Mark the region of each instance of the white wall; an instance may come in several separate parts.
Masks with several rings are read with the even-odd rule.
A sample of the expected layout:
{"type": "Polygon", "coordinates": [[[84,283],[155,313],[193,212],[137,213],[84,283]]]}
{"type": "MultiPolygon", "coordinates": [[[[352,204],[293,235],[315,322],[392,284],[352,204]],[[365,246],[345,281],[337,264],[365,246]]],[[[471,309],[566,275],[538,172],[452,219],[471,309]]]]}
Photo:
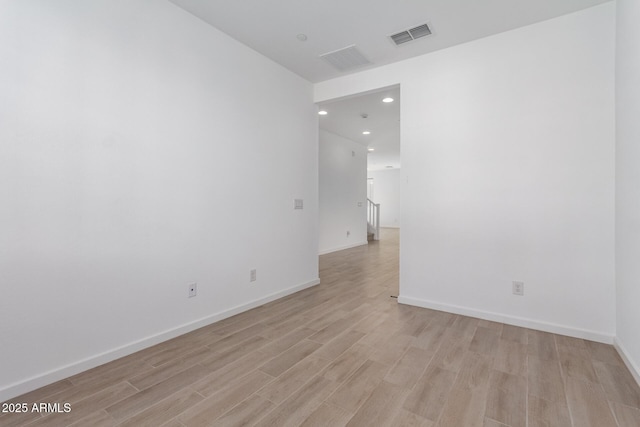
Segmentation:
{"type": "Polygon", "coordinates": [[[319,135],[319,253],[323,254],[360,245],[367,244],[366,207],[366,147],[343,137],[321,129],[319,135]]]}
{"type": "Polygon", "coordinates": [[[640,14],[640,5],[637,1],[627,0],[618,0],[617,5],[616,87],[616,268],[617,292],[617,345],[622,348],[640,383],[640,312],[638,308],[640,300],[640,265],[638,261],[640,252],[640,144],[640,124],[637,119],[640,115],[640,55],[637,42],[640,38],[640,30],[637,25],[640,14]]]}
{"type": "Polygon", "coordinates": [[[292,291],[318,282],[317,244],[317,117],[310,84],[166,1],[59,0],[1,2],[0,10],[0,401],[20,393],[292,291]],[[198,297],[187,299],[187,284],[198,282],[198,297]],[[305,210],[293,211],[293,198],[304,198],[305,210]],[[249,270],[256,268],[258,281],[249,285],[249,270]]]}
{"type": "Polygon", "coordinates": [[[400,228],[400,169],[389,169],[391,170],[368,171],[368,178],[373,180],[373,201],[380,204],[380,226],[385,227],[400,228]]]}
{"type": "Polygon", "coordinates": [[[401,83],[402,121],[402,221],[400,301],[612,343],[615,330],[614,245],[614,2],[423,56],[315,85],[316,102],[401,83]],[[525,297],[511,294],[512,280],[525,282],[525,297]]]}

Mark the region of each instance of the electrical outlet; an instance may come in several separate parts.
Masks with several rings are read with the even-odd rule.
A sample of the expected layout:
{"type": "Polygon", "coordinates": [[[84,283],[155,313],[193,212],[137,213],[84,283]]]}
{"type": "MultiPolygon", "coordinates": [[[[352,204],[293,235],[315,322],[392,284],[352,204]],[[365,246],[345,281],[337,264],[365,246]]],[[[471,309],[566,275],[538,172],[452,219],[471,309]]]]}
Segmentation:
{"type": "Polygon", "coordinates": [[[189,298],[197,296],[197,283],[192,283],[188,285],[188,296],[189,298]]]}
{"type": "Polygon", "coordinates": [[[257,271],[256,269],[252,269],[250,272],[250,280],[251,282],[255,282],[257,279],[257,271]]]}
{"type": "Polygon", "coordinates": [[[512,292],[514,295],[523,296],[524,294],[524,282],[518,281],[513,281],[512,284],[512,292]]]}

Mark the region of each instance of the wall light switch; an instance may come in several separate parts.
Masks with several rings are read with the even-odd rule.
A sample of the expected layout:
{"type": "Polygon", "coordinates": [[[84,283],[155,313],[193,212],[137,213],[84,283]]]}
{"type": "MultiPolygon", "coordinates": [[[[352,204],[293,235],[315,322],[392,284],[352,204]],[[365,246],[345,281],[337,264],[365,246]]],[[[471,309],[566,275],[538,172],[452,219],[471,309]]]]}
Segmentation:
{"type": "Polygon", "coordinates": [[[294,202],[294,209],[303,209],[303,199],[295,199],[294,202]]]}

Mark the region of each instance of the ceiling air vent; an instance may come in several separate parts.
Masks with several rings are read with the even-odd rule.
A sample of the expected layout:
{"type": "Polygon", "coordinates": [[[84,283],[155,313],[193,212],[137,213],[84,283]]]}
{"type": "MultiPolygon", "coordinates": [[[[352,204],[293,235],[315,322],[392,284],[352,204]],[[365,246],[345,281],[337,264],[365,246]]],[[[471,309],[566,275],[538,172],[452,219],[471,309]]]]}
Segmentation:
{"type": "Polygon", "coordinates": [[[320,55],[321,58],[340,71],[345,71],[365,65],[372,63],[357,49],[355,45],[353,45],[338,50],[320,55]]]}
{"type": "Polygon", "coordinates": [[[425,36],[432,34],[431,30],[427,24],[424,24],[389,36],[397,46],[425,36]]]}

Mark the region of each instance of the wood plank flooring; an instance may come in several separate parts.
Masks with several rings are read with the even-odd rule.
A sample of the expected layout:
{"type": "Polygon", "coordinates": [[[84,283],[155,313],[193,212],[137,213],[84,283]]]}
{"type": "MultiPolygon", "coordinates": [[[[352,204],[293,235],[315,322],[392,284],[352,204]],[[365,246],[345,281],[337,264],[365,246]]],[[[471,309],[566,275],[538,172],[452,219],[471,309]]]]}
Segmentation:
{"type": "Polygon", "coordinates": [[[398,230],[384,229],[381,241],[319,257],[322,284],[13,399],[11,402],[49,402],[70,403],[72,411],[60,414],[0,414],[0,426],[162,426],[181,427],[204,426],[300,426],[552,427],[557,426],[640,427],[640,389],[612,346],[451,314],[397,304],[398,268],[398,230]]]}

